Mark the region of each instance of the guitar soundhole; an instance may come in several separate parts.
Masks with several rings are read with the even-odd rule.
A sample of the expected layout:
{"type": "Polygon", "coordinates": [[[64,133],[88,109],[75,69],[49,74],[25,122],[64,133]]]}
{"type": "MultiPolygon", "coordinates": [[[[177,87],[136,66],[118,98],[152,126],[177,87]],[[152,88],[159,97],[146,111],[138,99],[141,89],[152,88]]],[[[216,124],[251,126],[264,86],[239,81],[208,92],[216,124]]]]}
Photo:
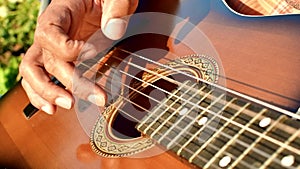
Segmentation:
{"type": "MultiPolygon", "coordinates": [[[[133,90],[142,85],[142,83],[136,80],[132,80],[129,85],[133,88],[127,92],[134,96],[130,98],[130,103],[126,101],[120,108],[122,110],[117,112],[118,114],[115,119],[112,128],[114,129],[113,132],[114,135],[120,138],[127,139],[135,138],[141,136],[141,133],[136,130],[136,126],[142,118],[154,108],[161,101],[168,96],[168,92],[170,93],[178,87],[178,85],[162,79],[158,80],[151,85],[149,85],[144,88],[142,88],[137,91],[133,90]],[[161,92],[165,90],[167,92],[161,92]]],[[[186,81],[186,77],[181,77],[178,75],[172,75],[166,77],[182,81],[186,81]]]]}

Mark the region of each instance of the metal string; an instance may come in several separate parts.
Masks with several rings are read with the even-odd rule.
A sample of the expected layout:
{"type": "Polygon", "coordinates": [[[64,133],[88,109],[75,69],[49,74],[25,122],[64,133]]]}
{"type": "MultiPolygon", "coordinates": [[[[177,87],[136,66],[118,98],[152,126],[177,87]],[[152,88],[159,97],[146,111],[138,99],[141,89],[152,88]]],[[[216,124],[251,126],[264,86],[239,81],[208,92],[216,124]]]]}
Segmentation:
{"type": "Polygon", "coordinates": [[[198,77],[193,76],[184,72],[173,68],[167,65],[162,64],[158,62],[154,61],[150,59],[123,49],[117,48],[118,49],[122,51],[127,53],[144,60],[146,61],[171,70],[175,72],[186,76],[192,78],[196,80],[207,84],[210,86],[218,88],[222,90],[238,96],[247,100],[254,102],[263,106],[277,111],[286,115],[300,120],[300,115],[298,115],[289,111],[286,110],[270,104],[254,98],[243,94],[233,90],[227,88],[211,82],[206,81],[198,77]]]}
{"type": "MultiPolygon", "coordinates": [[[[133,90],[134,90],[139,93],[145,95],[146,97],[150,97],[141,92],[131,88],[132,87],[125,85],[127,84],[121,84],[124,85],[129,88],[129,87],[133,90]]],[[[150,111],[146,110],[142,107],[138,105],[137,104],[130,101],[128,102],[132,102],[130,103],[134,104],[145,111],[149,112],[150,111]]],[[[128,114],[122,110],[119,111],[121,111],[126,114],[128,114]]],[[[96,73],[100,73],[102,74],[104,73],[98,72],[96,73]]],[[[191,135],[193,134],[189,133],[187,134],[191,135]]],[[[153,99],[155,98],[151,98],[149,99],[153,99]]],[[[134,119],[138,121],[140,120],[134,119]]],[[[248,146],[250,145],[246,145],[244,146],[248,146]]],[[[125,97],[121,96],[122,97],[124,98],[125,97]]],[[[128,100],[127,97],[126,100],[128,100]]],[[[157,99],[156,102],[158,102],[157,99]]],[[[263,153],[261,152],[260,152],[258,153],[263,153]]],[[[105,76],[107,76],[106,74],[105,76]]]]}
{"type": "MultiPolygon", "coordinates": [[[[171,95],[173,94],[169,92],[154,85],[148,82],[142,80],[121,70],[119,70],[120,72],[124,74],[141,82],[146,83],[150,86],[162,91],[163,92],[171,95]]],[[[212,111],[195,104],[189,101],[188,102],[188,103],[199,108],[200,109],[204,111],[208,111],[208,113],[213,114],[220,117],[222,119],[226,121],[228,121],[229,119],[225,117],[219,115],[212,111]]],[[[155,72],[152,71],[144,68],[137,65],[133,64],[130,62],[124,61],[128,63],[128,65],[135,66],[140,69],[148,72],[159,76],[166,79],[170,79],[173,82],[177,82],[165,76],[163,77],[155,72]]],[[[268,136],[264,136],[264,134],[262,137],[267,140],[271,142],[273,142],[280,146],[285,146],[281,144],[283,143],[282,142],[268,136]]],[[[256,135],[261,136],[261,133],[250,128],[246,128],[247,131],[251,132],[256,135]]],[[[234,121],[230,120],[231,122],[233,124],[241,128],[245,128],[244,126],[234,121]]],[[[288,146],[287,145],[287,149],[291,151],[298,152],[298,150],[292,147],[288,146]]],[[[179,85],[183,85],[181,84],[179,83],[179,85]]],[[[179,97],[177,96],[175,95],[175,97],[179,97]]],[[[100,73],[102,72],[97,72],[100,73]]],[[[112,57],[114,57],[113,55],[112,57]]],[[[118,57],[117,59],[119,59],[118,57]]]]}
{"type": "MultiPolygon", "coordinates": [[[[151,113],[150,111],[133,102],[121,95],[118,96],[122,97],[125,101],[126,100],[130,103],[135,105],[136,106],[149,113],[151,113]]],[[[272,155],[266,155],[266,153],[256,148],[253,148],[253,151],[264,155],[265,157],[269,157],[272,155]]],[[[138,122],[140,121],[134,117],[123,110],[121,109],[117,109],[121,112],[130,117],[138,122]]],[[[246,147],[251,146],[248,144],[243,142],[238,139],[235,141],[246,147]]],[[[202,127],[201,130],[205,128],[206,127],[210,128],[211,130],[218,131],[218,130],[212,127],[207,125],[208,123],[202,127]]],[[[221,135],[225,136],[225,137],[230,139],[234,137],[228,135],[228,134],[221,132],[221,135]]],[[[237,159],[238,158],[233,155],[232,155],[228,152],[224,152],[224,154],[230,155],[233,159],[237,159]]],[[[194,153],[189,149],[185,147],[182,149],[192,154],[194,153]]],[[[243,161],[240,162],[246,165],[246,166],[250,166],[251,165],[243,161]]],[[[182,146],[179,142],[174,142],[175,145],[182,146]]],[[[130,88],[130,89],[135,90],[135,89],[130,87],[125,84],[121,84],[123,85],[130,88]]],[[[197,156],[194,158],[202,158],[202,160],[209,161],[201,157],[197,156]]],[[[188,136],[193,136],[194,134],[187,132],[188,136]]],[[[168,134],[165,138],[171,141],[171,138],[168,137],[168,134]]],[[[216,150],[219,150],[213,145],[208,145],[211,146],[216,150]]],[[[146,96],[148,96],[147,95],[139,91],[135,91],[138,92],[146,96]]],[[[179,130],[183,128],[180,128],[179,126],[174,126],[179,130]]],[[[156,100],[158,104],[160,102],[153,98],[149,98],[156,100]]],[[[165,133],[157,132],[157,134],[163,134],[165,133]]],[[[278,164],[279,162],[279,160],[275,159],[277,162],[278,164]]],[[[188,115],[187,117],[191,120],[192,120],[188,115]]],[[[172,125],[168,120],[167,123],[171,124],[172,125]]],[[[184,136],[184,137],[189,138],[191,137],[184,136]]],[[[101,86],[101,87],[106,88],[105,86],[101,86]]],[[[171,108],[174,110],[174,109],[172,106],[171,108]]],[[[107,75],[103,74],[104,75],[108,77],[107,75]]],[[[97,73],[99,73],[98,71],[97,73]]],[[[176,109],[175,111],[177,111],[176,109]]]]}

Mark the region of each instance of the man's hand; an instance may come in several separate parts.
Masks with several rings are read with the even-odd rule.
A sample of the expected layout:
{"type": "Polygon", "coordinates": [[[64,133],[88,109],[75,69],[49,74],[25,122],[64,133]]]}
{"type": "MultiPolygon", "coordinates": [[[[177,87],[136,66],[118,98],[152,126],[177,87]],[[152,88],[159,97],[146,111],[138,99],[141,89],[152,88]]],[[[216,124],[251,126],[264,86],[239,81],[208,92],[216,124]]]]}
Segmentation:
{"type": "Polygon", "coordinates": [[[121,18],[133,13],[137,6],[139,0],[63,0],[53,0],[43,14],[39,17],[37,27],[35,33],[34,42],[25,55],[20,66],[20,73],[23,77],[22,81],[22,85],[26,92],[32,104],[38,108],[49,114],[53,114],[56,110],[56,105],[69,110],[73,105],[74,101],[72,94],[90,101],[100,106],[104,106],[106,99],[106,94],[102,88],[77,74],[75,70],[74,64],[87,39],[100,28],[105,36],[113,40],[117,40],[123,36],[126,30],[127,25],[127,21],[121,18]],[[67,88],[64,89],[54,84],[50,79],[50,75],[54,76],[67,88]]]}

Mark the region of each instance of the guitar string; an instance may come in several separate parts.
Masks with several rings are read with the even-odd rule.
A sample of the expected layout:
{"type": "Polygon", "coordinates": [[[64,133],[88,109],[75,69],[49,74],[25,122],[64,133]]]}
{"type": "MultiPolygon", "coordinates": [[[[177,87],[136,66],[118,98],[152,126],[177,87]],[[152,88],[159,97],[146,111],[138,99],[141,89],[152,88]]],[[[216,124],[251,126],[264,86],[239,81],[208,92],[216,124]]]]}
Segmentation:
{"type": "MultiPolygon", "coordinates": [[[[150,111],[133,102],[132,102],[125,97],[120,95],[118,96],[122,97],[125,101],[126,100],[137,106],[145,111],[149,113],[151,113],[150,111]]],[[[268,158],[271,155],[265,155],[266,153],[256,148],[253,148],[253,151],[258,153],[263,154],[268,158]]],[[[123,110],[121,109],[117,109],[119,110],[126,115],[138,121],[140,121],[139,120],[133,117],[129,114],[123,110]]],[[[243,142],[238,139],[236,139],[236,141],[244,146],[245,146],[245,148],[249,146],[249,144],[243,142]]],[[[224,154],[229,155],[233,158],[231,159],[236,159],[239,157],[236,157],[229,152],[226,152],[225,150],[224,154]]],[[[229,139],[233,138],[230,136],[225,133],[221,133],[223,132],[220,133],[229,139]]],[[[184,147],[183,149],[192,154],[194,153],[189,149],[184,147]]],[[[250,164],[245,164],[246,163],[247,162],[241,161],[241,163],[244,163],[245,165],[249,166],[250,164]]],[[[216,129],[211,127],[212,126],[205,126],[211,128],[213,130],[217,131],[216,129]]],[[[193,136],[193,134],[189,132],[187,132],[189,136],[193,136]]],[[[175,142],[176,145],[181,146],[179,142],[175,142]]],[[[165,138],[169,140],[172,139],[167,136],[165,138]]],[[[174,126],[180,130],[181,128],[177,126],[174,126]]],[[[158,134],[162,134],[164,133],[158,132],[156,133],[158,134]]],[[[219,150],[215,147],[212,147],[216,150],[219,150]]],[[[196,156],[196,158],[201,158],[198,156],[196,156]]],[[[278,161],[277,157],[275,160],[278,162],[278,161]]],[[[103,88],[106,88],[104,85],[103,88]]],[[[108,77],[108,76],[104,74],[104,75],[108,77]]],[[[145,94],[141,92],[141,94],[145,94]]],[[[130,89],[134,90],[133,88],[130,89]]],[[[184,136],[187,138],[189,137],[184,136]]],[[[209,160],[204,159],[207,161],[209,160]]],[[[128,86],[126,85],[125,85],[126,87],[128,86]]],[[[136,91],[139,92],[141,91],[136,91]]],[[[217,137],[216,139],[218,139],[217,137]]],[[[211,144],[210,146],[212,146],[211,144]]],[[[169,124],[169,121],[168,122],[169,124]]]]}
{"type": "MultiPolygon", "coordinates": [[[[299,102],[300,100],[295,99],[287,96],[282,95],[278,93],[270,91],[266,89],[260,88],[256,86],[250,85],[246,83],[240,81],[227,77],[223,76],[219,74],[212,73],[212,75],[217,76],[219,77],[217,78],[220,78],[228,80],[233,82],[236,83],[253,88],[254,89],[267,93],[272,95],[277,96],[281,98],[287,99],[287,100],[295,102],[299,102]]],[[[133,54],[132,52],[116,47],[115,48],[120,50],[129,54],[133,54]]],[[[174,62],[175,61],[168,58],[163,58],[166,60],[172,62],[172,61],[174,62]]],[[[185,66],[189,66],[189,65],[183,62],[180,63],[185,66]]],[[[190,56],[198,56],[195,54],[190,54],[192,55],[187,55],[190,56]]],[[[133,56],[137,57],[136,55],[133,56]]],[[[138,57],[140,58],[143,56],[138,57]]],[[[154,60],[152,63],[155,62],[154,60]]],[[[194,79],[197,80],[199,79],[194,79]]],[[[179,73],[178,71],[177,73],[179,73]]]]}
{"type": "MultiPolygon", "coordinates": [[[[123,113],[128,115],[128,113],[122,110],[121,110],[123,113]]],[[[145,110],[143,111],[146,111],[150,113],[149,111],[139,106],[141,108],[145,110]]],[[[130,100],[129,102],[131,102],[131,103],[136,105],[137,107],[136,103],[132,103],[130,100]]],[[[250,145],[245,145],[245,147],[249,146],[250,145]]],[[[125,85],[127,88],[127,85],[126,84],[122,84],[125,85]]],[[[259,153],[264,153],[260,151],[259,151],[259,153]]],[[[138,121],[140,120],[136,119],[134,119],[138,121]]],[[[190,132],[189,135],[192,135],[190,132]]],[[[108,76],[104,74],[104,75],[108,77],[108,76]]],[[[136,90],[134,89],[130,88],[133,90],[136,90]]],[[[141,91],[137,91],[135,92],[139,92],[141,91]]],[[[125,97],[121,96],[119,97],[123,97],[123,98],[125,97]]],[[[126,100],[128,100],[127,97],[126,100]]],[[[143,94],[145,95],[144,92],[143,94]]],[[[102,74],[104,73],[102,73],[100,72],[102,74]]],[[[130,115],[129,114],[129,116],[130,116],[130,115]]],[[[132,116],[131,117],[132,119],[132,116]]],[[[177,127],[177,126],[176,125],[176,127],[177,127]]],[[[99,72],[98,72],[98,73],[99,73],[99,72]]]]}
{"type": "MultiPolygon", "coordinates": [[[[144,111],[150,112],[149,111],[143,108],[138,105],[136,105],[136,103],[132,103],[134,104],[137,106],[138,106],[142,109],[144,109],[144,111]]],[[[265,152],[259,151],[256,152],[262,154],[265,152]]],[[[125,111],[121,110],[119,110],[125,114],[127,114],[125,111]]],[[[245,147],[248,147],[250,145],[245,145],[245,147]]],[[[125,98],[123,99],[127,100],[129,99],[125,98]]],[[[181,145],[177,143],[175,143],[178,145],[181,145]]],[[[190,132],[189,135],[192,135],[190,132]]],[[[188,148],[187,151],[190,151],[188,148]]],[[[240,142],[242,141],[238,141],[236,142],[240,142]]],[[[166,138],[168,138],[170,140],[167,136],[166,138]]],[[[235,159],[235,158],[236,157],[232,158],[235,159]]],[[[122,95],[121,97],[123,97],[122,95]]],[[[106,76],[107,76],[107,75],[106,74],[106,76]]],[[[127,86],[127,85],[126,84],[126,86],[127,86]]],[[[130,115],[129,114],[129,116],[130,116],[130,115]]],[[[176,127],[177,127],[177,126],[176,125],[176,127]]],[[[223,133],[222,132],[222,134],[223,134],[223,133]]],[[[227,135],[227,137],[228,137],[228,136],[227,135]]],[[[243,143],[242,142],[242,144],[243,144],[243,143]]],[[[185,147],[185,149],[186,149],[186,148],[185,147]]],[[[192,153],[192,152],[191,151],[191,153],[192,153]]],[[[226,152],[225,151],[225,153],[226,153],[226,152]]],[[[266,156],[267,156],[267,155],[266,154],[266,156]]],[[[197,156],[197,158],[198,158],[198,157],[197,156]]],[[[277,161],[278,161],[278,160],[277,159],[277,161]]]]}
{"type": "MultiPolygon", "coordinates": [[[[182,74],[188,77],[198,81],[203,82],[211,86],[216,87],[225,91],[233,94],[245,99],[264,106],[274,110],[292,117],[300,120],[300,115],[294,113],[281,108],[270,104],[252,97],[250,96],[245,95],[236,91],[229,89],[214,83],[205,81],[201,78],[194,76],[191,75],[179,70],[175,69],[171,67],[152,60],[123,49],[116,47],[115,47],[110,51],[114,51],[113,49],[119,50],[128,54],[132,54],[134,56],[144,60],[150,62],[167,69],[174,71],[179,74],[182,74]]],[[[217,74],[212,74],[214,75],[224,79],[229,80],[242,85],[246,85],[250,87],[267,93],[276,96],[295,102],[296,102],[300,101],[271,91],[259,88],[255,86],[249,85],[246,84],[230,78],[217,74]]],[[[182,62],[176,62],[181,64],[184,66],[190,66],[182,62]]],[[[100,51],[101,56],[105,55],[105,51],[101,52],[100,51]]],[[[164,58],[165,60],[170,61],[175,61],[168,58],[164,58]]],[[[113,57],[121,61],[122,61],[122,59],[115,57],[113,57]]],[[[97,63],[97,59],[92,59],[95,60],[97,63]]]]}
{"type": "MultiPolygon", "coordinates": [[[[182,83],[174,80],[170,78],[157,73],[158,72],[153,72],[153,71],[142,67],[132,63],[131,62],[125,61],[126,62],[128,63],[127,64],[137,68],[141,70],[145,71],[151,74],[155,74],[153,75],[160,77],[165,80],[171,82],[169,83],[173,83],[179,86],[183,85],[182,83]]],[[[154,85],[147,82],[147,84],[165,93],[171,94],[167,92],[154,85]]],[[[122,73],[128,76],[133,76],[123,71],[122,72],[122,73]]],[[[114,56],[111,56],[114,58],[120,60],[118,61],[123,61],[125,60],[121,60],[121,59],[114,56]]],[[[141,82],[146,82],[140,79],[138,79],[135,77],[131,77],[134,78],[141,82]]],[[[193,88],[192,91],[194,92],[198,92],[196,91],[198,90],[193,88]]],[[[250,110],[249,111],[253,114],[257,113],[250,110]]],[[[281,127],[287,127],[289,126],[284,125],[281,127]]],[[[97,63],[101,64],[103,63],[99,63],[99,62],[95,60],[97,63]]],[[[286,128],[285,128],[282,130],[286,130],[286,128]]],[[[238,106],[238,108],[242,108],[240,107],[238,106]]],[[[115,69],[117,70],[118,69],[114,68],[115,69]]],[[[148,96],[147,96],[145,97],[150,97],[148,96]]],[[[263,116],[261,117],[266,117],[264,116],[263,116]]],[[[289,129],[294,129],[292,128],[291,128],[289,129]]],[[[112,68],[111,66],[110,68],[112,68]]],[[[121,71],[120,69],[119,71],[121,71]]]]}
{"type": "MultiPolygon", "coordinates": [[[[144,83],[147,83],[148,85],[153,87],[159,90],[160,90],[165,93],[170,94],[172,94],[171,93],[160,88],[148,82],[142,80],[121,70],[118,70],[122,73],[128,76],[144,83]]],[[[298,150],[293,147],[287,146],[288,145],[283,145],[281,141],[277,140],[274,138],[267,136],[263,136],[264,138],[265,139],[271,142],[273,142],[277,144],[278,145],[282,146],[286,146],[288,150],[298,152],[298,150]]],[[[245,127],[241,124],[231,120],[225,117],[219,115],[209,110],[207,110],[210,114],[214,114],[219,117],[226,121],[230,120],[233,124],[241,128],[243,128],[245,127]]],[[[251,128],[246,128],[247,130],[248,131],[258,136],[259,136],[262,134],[257,131],[251,128]]],[[[139,69],[150,72],[154,74],[157,74],[157,73],[147,69],[147,70],[144,68],[137,65],[133,65],[133,66],[137,66],[139,69]]],[[[206,110],[206,109],[198,105],[196,105],[193,103],[189,102],[189,104],[193,105],[198,106],[199,109],[206,110]]],[[[126,61],[129,66],[130,64],[130,63],[126,61]]],[[[158,76],[162,76],[160,75],[158,73],[158,76]]],[[[97,60],[96,62],[98,63],[97,60]]],[[[102,72],[97,72],[100,73],[102,72]]],[[[113,55],[112,57],[114,57],[113,55]]]]}
{"type": "Polygon", "coordinates": [[[254,98],[238,92],[219,85],[211,82],[205,81],[205,80],[198,77],[193,76],[184,72],[173,68],[167,65],[165,65],[142,56],[131,52],[120,48],[114,47],[122,51],[139,58],[144,60],[147,62],[149,62],[161,67],[166,68],[180,74],[182,74],[186,76],[209,85],[220,89],[227,92],[253,102],[263,106],[279,112],[292,117],[300,120],[300,115],[298,115],[294,113],[281,108],[270,104],[260,100],[254,98]]]}

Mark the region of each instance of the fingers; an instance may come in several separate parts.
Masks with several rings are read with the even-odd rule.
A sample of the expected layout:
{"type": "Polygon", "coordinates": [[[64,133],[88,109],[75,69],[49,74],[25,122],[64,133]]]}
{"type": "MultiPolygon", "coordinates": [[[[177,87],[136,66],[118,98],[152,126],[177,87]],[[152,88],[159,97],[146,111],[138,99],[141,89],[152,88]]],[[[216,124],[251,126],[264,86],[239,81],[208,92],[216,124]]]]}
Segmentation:
{"type": "Polygon", "coordinates": [[[29,98],[33,105],[40,109],[41,109],[49,114],[53,114],[55,111],[56,104],[64,108],[68,109],[72,108],[73,98],[69,92],[58,86],[53,83],[50,79],[48,73],[44,70],[41,57],[42,51],[38,45],[34,44],[29,49],[23,58],[19,68],[20,73],[23,77],[22,84],[29,98]]]}
{"type": "Polygon", "coordinates": [[[32,104],[36,107],[40,109],[49,114],[53,114],[56,110],[56,105],[66,109],[70,109],[74,102],[73,96],[66,90],[54,84],[49,78],[48,73],[55,75],[59,81],[61,81],[72,93],[80,98],[87,100],[99,106],[104,106],[106,101],[106,96],[104,91],[98,86],[87,79],[83,77],[76,73],[73,63],[66,62],[56,58],[49,53],[41,50],[40,47],[34,44],[35,45],[31,46],[24,57],[20,66],[20,72],[23,77],[22,85],[28,96],[32,104]],[[43,64],[41,61],[41,56],[44,60],[48,60],[43,64]]]}
{"type": "Polygon", "coordinates": [[[65,1],[53,0],[49,6],[39,18],[35,34],[35,41],[38,42],[41,47],[48,50],[62,60],[67,61],[72,61],[76,60],[85,43],[84,40],[86,40],[99,28],[100,24],[99,16],[101,16],[100,5],[102,2],[102,9],[101,28],[105,36],[113,40],[116,40],[122,37],[126,31],[128,19],[124,17],[133,13],[137,7],[138,3],[138,0],[94,0],[95,5],[92,5],[86,1],[65,1]]]}
{"type": "Polygon", "coordinates": [[[77,56],[81,49],[84,44],[84,42],[80,40],[74,40],[69,37],[74,37],[76,33],[72,27],[78,27],[80,24],[79,19],[72,19],[80,16],[80,14],[84,13],[82,6],[78,6],[81,4],[73,5],[77,3],[63,5],[59,4],[59,1],[53,1],[43,14],[39,18],[37,27],[35,33],[35,41],[37,41],[41,47],[46,49],[50,51],[58,56],[65,61],[71,61],[76,60],[77,56]],[[71,9],[77,11],[72,13],[71,9]]]}
{"type": "Polygon", "coordinates": [[[61,83],[65,85],[67,89],[71,91],[73,95],[83,99],[88,100],[93,103],[99,106],[104,106],[106,101],[106,95],[104,90],[95,83],[94,83],[82,76],[76,71],[74,66],[73,63],[67,62],[65,62],[52,56],[48,51],[44,51],[44,60],[47,60],[46,64],[45,62],[45,67],[47,71],[51,74],[55,75],[55,76],[61,83]]]}
{"type": "MultiPolygon", "coordinates": [[[[101,12],[98,5],[101,4],[102,8],[101,28],[104,35],[113,40],[121,38],[126,31],[128,19],[123,17],[134,12],[138,4],[138,0],[95,0],[90,2],[96,2],[96,5],[85,6],[89,1],[67,1],[53,0],[50,5],[40,17],[38,23],[35,34],[35,42],[25,55],[20,66],[20,72],[23,77],[22,84],[27,93],[32,104],[50,114],[54,113],[57,106],[70,109],[74,103],[73,94],[79,97],[90,101],[100,106],[104,106],[106,99],[106,95],[101,87],[80,75],[75,69],[73,62],[76,60],[88,37],[99,28],[101,12]],[[66,86],[67,90],[56,85],[49,79],[49,73],[53,75],[62,83],[66,86]]],[[[86,58],[93,54],[85,53],[86,58]]],[[[110,40],[102,44],[111,44],[110,40]]],[[[97,49],[96,52],[91,51],[90,53],[97,53],[97,49]]]]}
{"type": "MultiPolygon", "coordinates": [[[[104,34],[109,38],[113,40],[115,40],[119,39],[125,34],[127,26],[128,18],[125,17],[133,13],[136,9],[138,4],[138,0],[105,0],[103,4],[103,12],[101,22],[101,27],[104,34]]],[[[96,3],[99,3],[99,0],[95,0],[96,3]]]]}
{"type": "Polygon", "coordinates": [[[22,79],[21,83],[28,96],[29,99],[32,104],[33,105],[37,108],[40,109],[50,115],[54,114],[56,110],[56,106],[55,106],[44,99],[37,94],[31,87],[28,82],[24,79],[22,79]]]}
{"type": "Polygon", "coordinates": [[[34,44],[35,45],[31,46],[24,57],[20,66],[20,72],[23,77],[22,85],[26,92],[30,100],[33,105],[49,114],[53,114],[56,109],[56,105],[66,109],[70,109],[74,102],[73,96],[69,93],[71,92],[78,97],[89,101],[99,106],[104,106],[106,99],[106,95],[102,88],[76,73],[73,63],[63,61],[53,56],[47,51],[42,51],[40,47],[34,44]],[[55,75],[56,78],[67,87],[68,91],[54,84],[49,78],[48,73],[55,75]],[[45,63],[41,62],[45,59],[45,63]]]}

